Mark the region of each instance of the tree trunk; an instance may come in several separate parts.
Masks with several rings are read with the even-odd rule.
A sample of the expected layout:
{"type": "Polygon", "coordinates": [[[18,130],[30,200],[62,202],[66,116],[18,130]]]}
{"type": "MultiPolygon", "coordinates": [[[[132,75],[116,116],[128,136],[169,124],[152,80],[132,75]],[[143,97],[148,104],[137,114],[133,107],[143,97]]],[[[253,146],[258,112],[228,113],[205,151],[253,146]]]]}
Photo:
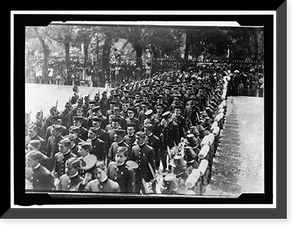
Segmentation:
{"type": "Polygon", "coordinates": [[[111,46],[112,40],[109,36],[108,38],[106,38],[103,46],[103,50],[102,63],[102,71],[104,72],[108,71],[109,65],[109,58],[111,46]]]}
{"type": "Polygon", "coordinates": [[[184,60],[186,60],[187,62],[188,58],[190,45],[190,37],[189,32],[186,32],[186,40],[185,47],[184,56],[184,60]]]}
{"type": "Polygon", "coordinates": [[[254,61],[257,61],[258,55],[258,36],[257,35],[258,31],[256,30],[255,29],[253,35],[254,33],[254,51],[255,49],[254,57],[254,61]]]}
{"type": "Polygon", "coordinates": [[[38,38],[42,46],[43,52],[43,66],[42,75],[42,79],[41,81],[43,82],[47,80],[48,80],[48,60],[50,52],[49,47],[48,49],[48,45],[47,45],[42,37],[43,36],[38,35],[38,38]]]}
{"type": "Polygon", "coordinates": [[[69,65],[69,61],[70,53],[69,55],[70,44],[69,42],[65,42],[64,44],[65,48],[65,65],[66,75],[66,79],[68,76],[69,65]]]}
{"type": "Polygon", "coordinates": [[[137,68],[138,66],[141,70],[142,68],[142,58],[141,60],[143,49],[140,45],[137,45],[133,48],[135,48],[136,54],[136,62],[137,68]]]}

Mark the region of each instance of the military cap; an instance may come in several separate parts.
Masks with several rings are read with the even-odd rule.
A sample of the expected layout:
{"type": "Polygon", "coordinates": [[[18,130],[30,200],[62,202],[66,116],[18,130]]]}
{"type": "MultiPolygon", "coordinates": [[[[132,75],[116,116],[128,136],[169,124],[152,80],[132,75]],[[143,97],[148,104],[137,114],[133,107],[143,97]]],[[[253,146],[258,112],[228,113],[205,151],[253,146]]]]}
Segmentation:
{"type": "Polygon", "coordinates": [[[99,130],[98,129],[94,127],[90,127],[89,130],[94,133],[95,133],[99,130]]]}
{"type": "Polygon", "coordinates": [[[28,126],[28,129],[31,130],[37,131],[37,125],[36,124],[32,124],[28,126]]]}
{"type": "Polygon", "coordinates": [[[179,104],[175,104],[174,107],[174,109],[182,109],[182,106],[179,104]]]}
{"type": "Polygon", "coordinates": [[[161,99],[164,97],[161,95],[160,95],[156,98],[161,99]]]}
{"type": "Polygon", "coordinates": [[[128,89],[124,89],[123,92],[129,92],[129,90],[128,89]]]}
{"type": "Polygon", "coordinates": [[[82,149],[86,150],[90,150],[89,151],[93,148],[92,147],[91,143],[87,142],[81,142],[78,144],[82,149]]]}
{"type": "Polygon", "coordinates": [[[195,96],[193,95],[188,99],[191,100],[197,100],[195,96]]]}
{"type": "Polygon", "coordinates": [[[127,124],[127,128],[130,127],[134,127],[135,128],[136,127],[136,123],[132,122],[128,122],[127,124]]]}
{"type": "Polygon", "coordinates": [[[90,99],[89,104],[95,104],[97,102],[95,100],[91,100],[90,99]]]}
{"type": "Polygon", "coordinates": [[[136,110],[134,108],[130,107],[127,109],[127,112],[131,111],[134,112],[136,110]]]}
{"type": "Polygon", "coordinates": [[[128,98],[133,99],[134,99],[134,96],[132,95],[128,95],[128,98]]]}
{"type": "Polygon", "coordinates": [[[77,137],[73,134],[69,134],[64,137],[70,140],[70,141],[74,141],[76,138],[77,137]]]}
{"type": "Polygon", "coordinates": [[[142,100],[141,105],[149,106],[149,103],[144,101],[143,102],[142,100]]]}
{"type": "Polygon", "coordinates": [[[92,117],[92,121],[97,122],[99,122],[103,119],[99,118],[101,117],[96,116],[92,117]]]}
{"type": "Polygon", "coordinates": [[[84,118],[85,117],[79,116],[74,116],[73,119],[75,121],[82,121],[84,118]]]}
{"type": "Polygon", "coordinates": [[[124,134],[125,136],[126,131],[125,130],[120,128],[121,129],[117,129],[115,132],[116,134],[123,135],[124,134]]]}
{"type": "Polygon", "coordinates": [[[146,138],[146,136],[145,132],[141,131],[139,131],[135,134],[136,136],[137,137],[146,138]]]}
{"type": "Polygon", "coordinates": [[[179,94],[174,94],[173,97],[174,99],[178,99],[182,96],[179,94]]]}
{"type": "Polygon", "coordinates": [[[70,143],[70,140],[66,137],[64,137],[60,142],[59,140],[59,144],[65,144],[67,146],[68,143],[70,143]]]}
{"type": "Polygon", "coordinates": [[[114,109],[112,110],[120,110],[120,107],[116,106],[112,108],[114,109]]]}
{"type": "Polygon", "coordinates": [[[121,147],[118,147],[116,152],[117,154],[120,153],[124,153],[128,151],[128,148],[124,146],[119,146],[121,147]]]}
{"type": "Polygon", "coordinates": [[[163,107],[163,104],[159,103],[160,104],[156,104],[157,107],[163,107]]]}
{"type": "Polygon", "coordinates": [[[72,106],[71,102],[67,101],[69,102],[66,102],[65,107],[68,107],[66,106],[71,107],[72,106]]]}
{"type": "Polygon", "coordinates": [[[116,104],[116,101],[112,100],[112,102],[111,100],[109,104],[114,104],[112,105],[116,104]]]}
{"type": "Polygon", "coordinates": [[[59,115],[55,115],[51,117],[54,121],[55,120],[61,119],[61,116],[59,115]]]}
{"type": "Polygon", "coordinates": [[[78,169],[82,166],[81,165],[80,159],[73,157],[72,157],[68,159],[65,164],[65,167],[69,167],[78,169]]]}
{"type": "Polygon", "coordinates": [[[150,109],[145,112],[145,116],[149,116],[152,115],[153,111],[154,110],[150,109]]]}
{"type": "Polygon", "coordinates": [[[100,110],[100,106],[96,106],[92,108],[92,112],[98,112],[96,111],[100,110]]]}
{"type": "Polygon", "coordinates": [[[162,117],[166,119],[167,118],[171,116],[171,115],[170,111],[167,111],[163,113],[162,116],[162,117]]]}
{"type": "Polygon", "coordinates": [[[108,93],[105,91],[101,94],[104,95],[108,93]]]}
{"type": "Polygon", "coordinates": [[[78,104],[79,102],[83,102],[83,99],[82,98],[78,98],[77,100],[78,104]]]}
{"type": "Polygon", "coordinates": [[[30,151],[26,154],[26,158],[29,158],[35,161],[41,162],[44,158],[44,156],[41,152],[37,150],[32,150],[34,151],[30,151]]]}
{"type": "Polygon", "coordinates": [[[72,133],[72,132],[79,133],[80,129],[80,128],[76,126],[72,126],[69,128],[69,132],[72,133]]]}
{"type": "Polygon", "coordinates": [[[119,117],[113,116],[112,121],[115,122],[120,122],[121,120],[119,117]]]}
{"type": "Polygon", "coordinates": [[[154,128],[154,125],[151,123],[146,123],[148,124],[144,125],[144,129],[145,127],[147,131],[148,130],[152,132],[154,128]]]}
{"type": "Polygon", "coordinates": [[[62,131],[62,126],[59,124],[54,124],[53,127],[54,130],[60,132],[62,131]]]}
{"type": "Polygon", "coordinates": [[[136,101],[136,103],[140,103],[144,100],[140,99],[136,101]]]}
{"type": "Polygon", "coordinates": [[[29,145],[37,149],[39,149],[41,145],[41,144],[40,140],[30,140],[29,143],[29,145]]]}

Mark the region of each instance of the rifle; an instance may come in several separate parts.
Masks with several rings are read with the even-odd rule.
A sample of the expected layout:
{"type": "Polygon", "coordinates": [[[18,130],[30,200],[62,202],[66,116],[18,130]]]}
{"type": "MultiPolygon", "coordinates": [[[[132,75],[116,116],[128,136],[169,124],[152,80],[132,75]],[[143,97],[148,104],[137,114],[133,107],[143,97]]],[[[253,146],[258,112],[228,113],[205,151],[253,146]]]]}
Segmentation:
{"type": "Polygon", "coordinates": [[[58,113],[57,104],[58,106],[58,101],[57,99],[55,107],[56,111],[56,115],[58,113]]]}

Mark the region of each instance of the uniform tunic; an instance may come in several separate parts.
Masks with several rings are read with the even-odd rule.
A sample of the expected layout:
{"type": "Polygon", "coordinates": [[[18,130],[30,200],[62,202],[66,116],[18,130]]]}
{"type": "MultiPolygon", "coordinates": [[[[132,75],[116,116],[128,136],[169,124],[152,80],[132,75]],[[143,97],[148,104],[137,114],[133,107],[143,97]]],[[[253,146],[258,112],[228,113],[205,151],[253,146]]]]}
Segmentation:
{"type": "Polygon", "coordinates": [[[71,177],[65,174],[60,177],[59,179],[60,181],[58,186],[58,190],[63,191],[78,191],[80,185],[83,180],[83,179],[78,173],[75,176],[71,177]]]}
{"type": "Polygon", "coordinates": [[[146,182],[150,182],[154,177],[151,172],[149,165],[151,165],[153,171],[155,171],[155,158],[154,149],[146,144],[140,145],[142,146],[137,145],[132,148],[133,152],[133,161],[134,161],[138,164],[138,168],[136,170],[136,188],[135,193],[139,193],[141,189],[144,194],[145,192],[145,188],[144,190],[142,179],[146,180],[144,181],[146,182]]]}
{"type": "Polygon", "coordinates": [[[147,144],[153,148],[155,153],[155,165],[157,170],[158,170],[160,163],[160,142],[159,138],[152,133],[152,134],[149,135],[148,138],[147,144]]]}
{"type": "Polygon", "coordinates": [[[32,169],[32,176],[30,177],[30,181],[32,184],[34,190],[54,190],[55,188],[54,182],[54,178],[53,176],[48,169],[39,164],[38,166],[32,169]]]}
{"type": "Polygon", "coordinates": [[[60,178],[64,173],[65,175],[65,162],[70,158],[75,157],[77,156],[70,151],[72,150],[70,150],[65,154],[58,152],[54,157],[54,170],[57,176],[57,178],[60,178]]]}
{"type": "Polygon", "coordinates": [[[103,192],[107,193],[120,192],[120,188],[118,183],[114,181],[107,178],[107,179],[102,182],[98,182],[100,181],[97,179],[92,180],[86,185],[84,190],[90,192],[103,192]]]}
{"type": "Polygon", "coordinates": [[[128,167],[125,163],[119,166],[117,166],[115,162],[111,162],[108,167],[108,178],[118,183],[120,187],[120,191],[123,193],[134,193],[135,191],[135,175],[134,170],[128,167]]]}
{"type": "Polygon", "coordinates": [[[98,160],[105,160],[106,158],[106,154],[105,145],[104,141],[100,140],[100,139],[96,137],[93,139],[89,139],[85,142],[91,143],[92,147],[91,151],[90,152],[90,153],[95,155],[96,156],[98,160]]]}

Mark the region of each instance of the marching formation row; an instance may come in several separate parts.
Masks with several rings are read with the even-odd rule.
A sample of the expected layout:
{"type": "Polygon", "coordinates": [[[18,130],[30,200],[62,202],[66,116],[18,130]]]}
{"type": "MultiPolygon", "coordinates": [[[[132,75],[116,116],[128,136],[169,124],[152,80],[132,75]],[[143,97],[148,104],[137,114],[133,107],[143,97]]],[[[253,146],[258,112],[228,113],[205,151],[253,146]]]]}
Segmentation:
{"type": "Polygon", "coordinates": [[[223,127],[224,119],[226,112],[226,98],[228,81],[232,73],[220,68],[212,72],[210,70],[206,72],[194,70],[188,72],[172,71],[157,74],[147,79],[133,83],[124,84],[111,91],[108,98],[107,92],[97,93],[93,99],[89,96],[81,97],[77,86],[73,87],[73,95],[65,105],[65,109],[59,112],[57,107],[51,107],[49,118],[44,118],[43,112],[38,112],[34,122],[26,121],[25,144],[26,161],[25,170],[25,181],[27,190],[32,189],[38,191],[75,191],[104,192],[111,193],[115,192],[141,194],[203,194],[210,179],[213,158],[217,148],[220,132],[223,127]]]}

